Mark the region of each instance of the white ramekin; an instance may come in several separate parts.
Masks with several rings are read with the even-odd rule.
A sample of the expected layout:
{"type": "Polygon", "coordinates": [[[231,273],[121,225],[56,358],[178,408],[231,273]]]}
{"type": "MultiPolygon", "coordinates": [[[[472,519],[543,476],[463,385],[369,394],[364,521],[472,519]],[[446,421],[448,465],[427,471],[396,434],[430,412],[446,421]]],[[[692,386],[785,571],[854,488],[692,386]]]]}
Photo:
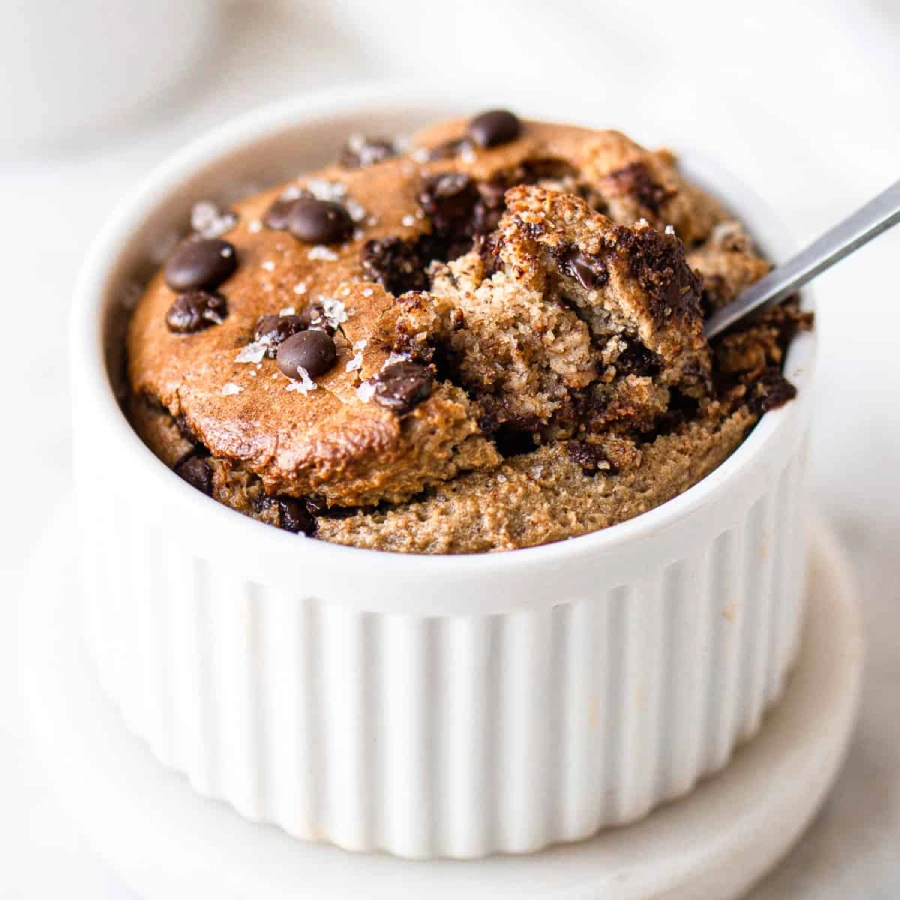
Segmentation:
{"type": "MultiPolygon", "coordinates": [[[[151,266],[155,250],[199,198],[224,198],[252,182],[269,183],[329,159],[349,131],[406,132],[428,120],[481,108],[483,97],[373,90],[279,105],[245,117],[192,144],[160,168],[121,206],[94,245],[80,278],[72,321],[75,468],[85,569],[86,641],[105,689],[162,763],[185,774],[198,793],[224,799],[249,819],[276,823],[294,836],[417,858],[527,852],[638,818],[726,764],[737,743],[753,735],[780,693],[796,649],[802,612],[804,559],[802,481],[815,341],[805,334],[791,348],[786,371],[799,389],[798,399],[766,417],[724,465],[683,495],[627,523],[570,541],[516,552],[454,557],[407,556],[352,549],[301,538],[241,516],[194,491],[156,460],[126,422],[114,398],[123,297],[151,266]]],[[[764,207],[723,173],[688,156],[689,174],[725,197],[775,257],[785,250],[764,207]]],[[[520,112],[562,118],[560,104],[541,109],[518,100],[520,112]]]]}

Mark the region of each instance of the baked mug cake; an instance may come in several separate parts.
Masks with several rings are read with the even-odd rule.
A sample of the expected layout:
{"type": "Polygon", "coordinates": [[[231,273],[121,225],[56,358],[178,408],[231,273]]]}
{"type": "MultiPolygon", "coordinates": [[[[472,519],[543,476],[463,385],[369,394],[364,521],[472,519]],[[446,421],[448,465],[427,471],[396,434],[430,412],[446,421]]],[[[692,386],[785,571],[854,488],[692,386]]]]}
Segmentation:
{"type": "Polygon", "coordinates": [[[585,117],[584,102],[553,103],[553,118],[591,127],[544,124],[548,109],[521,95],[505,111],[473,116],[483,97],[380,89],[296,100],[255,112],[201,138],[159,167],[117,210],[89,253],[77,288],[71,327],[76,487],[82,548],[85,642],[103,688],[160,762],[253,821],[274,823],[298,838],[421,859],[531,852],[639,818],[727,764],[736,746],[756,733],[782,692],[802,634],[804,558],[802,484],[815,344],[805,297],[708,344],[703,320],[788,252],[774,214],[725,173],[688,152],[651,151],[585,117]]]}
{"type": "Polygon", "coordinates": [[[796,392],[781,370],[785,349],[797,331],[810,327],[810,317],[791,302],[711,343],[703,335],[704,319],[769,270],[738,218],[680,174],[671,152],[649,152],[620,134],[523,120],[508,110],[495,110],[426,128],[401,150],[395,139],[354,135],[333,164],[219,210],[207,201],[194,207],[194,230],[178,244],[137,305],[128,330],[129,409],[134,426],[156,454],[188,483],[235,510],[293,532],[355,547],[418,553],[462,553],[514,549],[570,538],[632,518],[680,494],[723,462],[765,412],[786,403],[796,392]]]}

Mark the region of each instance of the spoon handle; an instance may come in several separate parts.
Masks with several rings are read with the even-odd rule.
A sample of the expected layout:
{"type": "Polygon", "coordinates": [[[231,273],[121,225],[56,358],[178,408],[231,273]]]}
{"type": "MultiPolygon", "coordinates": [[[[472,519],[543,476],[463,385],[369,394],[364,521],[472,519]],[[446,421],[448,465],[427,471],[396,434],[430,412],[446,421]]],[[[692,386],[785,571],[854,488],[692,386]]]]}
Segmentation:
{"type": "Polygon", "coordinates": [[[777,304],[820,273],[900,221],[900,180],[847,218],[832,228],[803,250],[742,292],[737,298],[710,317],[704,328],[709,339],[756,310],[761,310],[777,304]]]}

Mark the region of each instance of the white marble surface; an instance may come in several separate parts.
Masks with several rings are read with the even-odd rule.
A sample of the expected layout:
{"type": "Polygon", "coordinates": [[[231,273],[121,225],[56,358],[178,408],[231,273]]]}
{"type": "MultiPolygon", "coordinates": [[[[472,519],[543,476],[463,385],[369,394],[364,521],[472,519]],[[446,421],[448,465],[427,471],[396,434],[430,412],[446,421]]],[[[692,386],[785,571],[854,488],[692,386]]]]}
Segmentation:
{"type": "MultiPolygon", "coordinates": [[[[70,448],[66,378],[65,320],[74,272],[90,238],[123,191],[158,159],[211,125],[266,101],[338,83],[389,77],[480,80],[487,84],[515,80],[540,90],[547,79],[562,79],[599,113],[632,103],[653,111],[660,133],[640,136],[699,147],[734,171],[779,210],[799,241],[808,239],[899,176],[900,6],[890,0],[818,3],[815,14],[772,0],[746,5],[692,2],[637,6],[624,0],[563,0],[553,5],[507,0],[445,4],[334,2],[275,3],[235,0],[222,6],[222,26],[214,50],[197,73],[159,105],[104,133],[93,130],[38,158],[0,159],[0,193],[6,208],[0,226],[6,331],[0,365],[4,412],[0,455],[5,487],[0,529],[0,599],[8,610],[0,638],[0,894],[2,898],[86,897],[122,900],[131,896],[83,844],[66,813],[46,790],[23,735],[14,628],[21,564],[68,481],[70,448]]],[[[857,564],[871,644],[862,718],[845,772],[812,830],[783,866],[752,896],[756,900],[900,896],[900,724],[896,720],[900,667],[900,471],[897,466],[900,425],[898,341],[900,289],[896,275],[900,233],[888,234],[819,280],[819,329],[822,345],[811,480],[816,502],[837,522],[857,564]]]]}

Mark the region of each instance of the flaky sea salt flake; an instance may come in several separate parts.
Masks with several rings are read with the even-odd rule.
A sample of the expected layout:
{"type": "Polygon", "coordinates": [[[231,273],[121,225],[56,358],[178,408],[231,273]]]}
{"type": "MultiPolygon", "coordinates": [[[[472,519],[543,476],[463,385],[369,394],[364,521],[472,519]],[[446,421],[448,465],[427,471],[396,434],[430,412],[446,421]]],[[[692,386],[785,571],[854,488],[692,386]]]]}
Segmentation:
{"type": "Polygon", "coordinates": [[[259,340],[247,344],[236,356],[234,361],[237,363],[259,363],[264,359],[268,346],[268,342],[264,340],[259,340]]]}
{"type": "Polygon", "coordinates": [[[346,185],[340,182],[334,182],[318,178],[309,180],[306,187],[316,199],[326,201],[341,201],[346,197],[347,191],[346,185]]]}
{"type": "Polygon", "coordinates": [[[367,213],[364,207],[356,201],[352,199],[347,199],[344,205],[352,221],[356,223],[362,222],[365,218],[367,213]]]}
{"type": "Polygon", "coordinates": [[[232,382],[229,382],[224,385],[221,390],[221,394],[224,396],[228,396],[238,394],[242,392],[244,388],[232,382]]]}
{"type": "Polygon", "coordinates": [[[285,390],[294,392],[298,392],[305,395],[312,391],[317,389],[317,385],[314,380],[310,377],[306,369],[302,367],[297,368],[298,379],[290,381],[285,390]]]}
{"type": "Polygon", "coordinates": [[[329,326],[335,329],[348,320],[349,313],[342,301],[332,298],[322,297],[322,317],[329,326]]]}
{"type": "Polygon", "coordinates": [[[234,213],[221,211],[216,204],[210,201],[201,201],[194,204],[191,213],[191,226],[194,231],[208,239],[218,237],[230,230],[236,224],[237,218],[234,213]]]}
{"type": "Polygon", "coordinates": [[[324,245],[316,245],[309,250],[307,254],[308,259],[313,260],[322,260],[333,261],[339,259],[336,253],[328,247],[324,245]]]}

